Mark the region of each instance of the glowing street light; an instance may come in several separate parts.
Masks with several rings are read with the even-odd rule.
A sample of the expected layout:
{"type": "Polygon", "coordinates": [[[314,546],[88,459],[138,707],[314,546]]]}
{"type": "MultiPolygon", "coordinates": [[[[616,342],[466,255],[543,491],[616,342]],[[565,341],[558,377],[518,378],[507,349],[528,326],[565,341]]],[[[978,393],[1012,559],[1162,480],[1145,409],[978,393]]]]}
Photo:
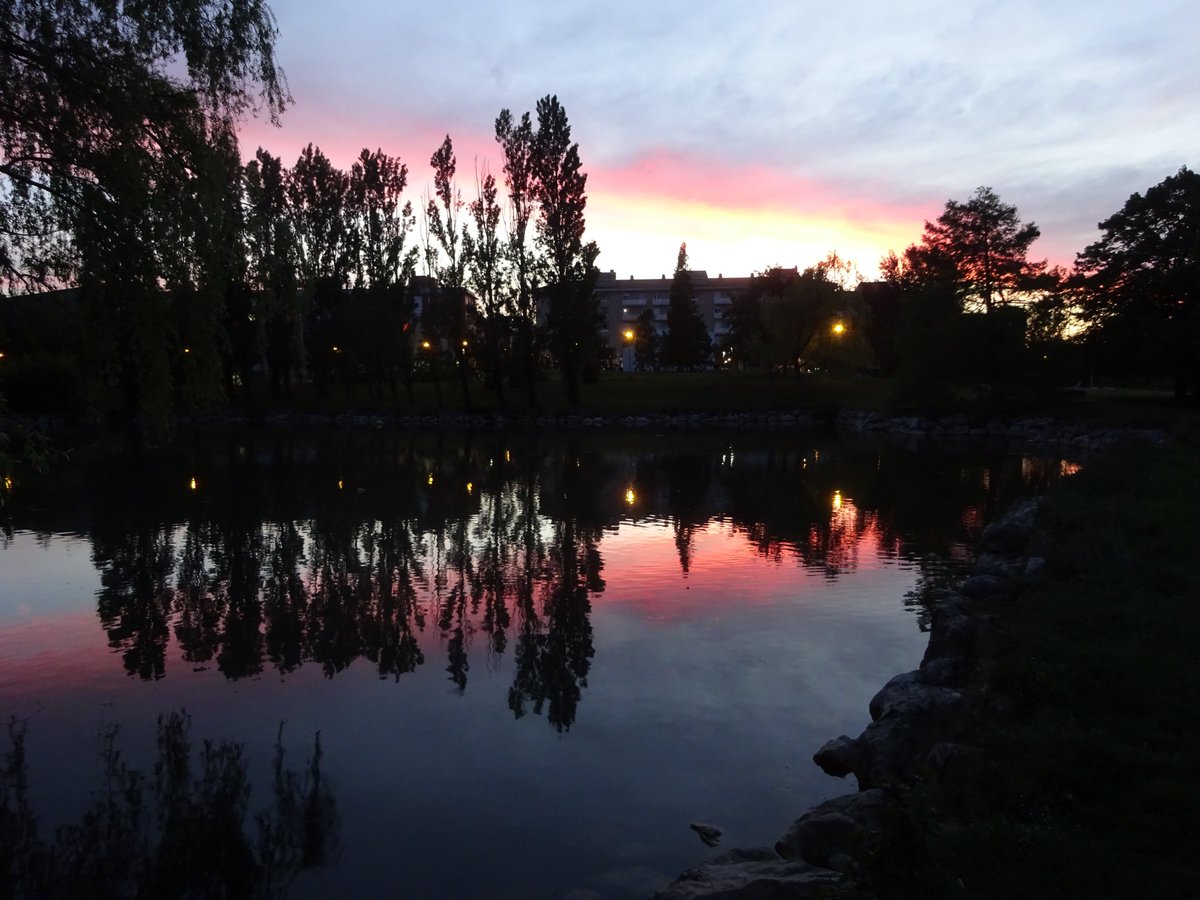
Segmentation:
{"type": "Polygon", "coordinates": [[[833,324],[832,329],[833,334],[837,335],[841,335],[846,331],[846,327],[844,323],[840,321],[838,321],[833,324]]]}
{"type": "Polygon", "coordinates": [[[634,330],[630,329],[625,329],[623,333],[624,338],[626,342],[633,342],[635,338],[635,334],[634,330]]]}

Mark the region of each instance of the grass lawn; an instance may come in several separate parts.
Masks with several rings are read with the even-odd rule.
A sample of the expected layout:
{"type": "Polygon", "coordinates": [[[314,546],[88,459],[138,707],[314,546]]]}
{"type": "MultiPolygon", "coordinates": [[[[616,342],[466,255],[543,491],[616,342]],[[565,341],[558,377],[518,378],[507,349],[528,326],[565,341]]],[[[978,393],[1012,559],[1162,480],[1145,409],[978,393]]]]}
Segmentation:
{"type": "Polygon", "coordinates": [[[1107,455],[1058,487],[1044,513],[1046,574],[1030,581],[1018,599],[1001,608],[991,650],[999,657],[992,684],[1012,700],[1012,713],[994,718],[971,741],[980,747],[961,818],[939,823],[931,796],[918,787],[885,833],[875,863],[881,897],[1059,898],[1200,897],[1200,567],[1200,450],[1194,445],[1162,449],[1144,448],[1107,455]]]}

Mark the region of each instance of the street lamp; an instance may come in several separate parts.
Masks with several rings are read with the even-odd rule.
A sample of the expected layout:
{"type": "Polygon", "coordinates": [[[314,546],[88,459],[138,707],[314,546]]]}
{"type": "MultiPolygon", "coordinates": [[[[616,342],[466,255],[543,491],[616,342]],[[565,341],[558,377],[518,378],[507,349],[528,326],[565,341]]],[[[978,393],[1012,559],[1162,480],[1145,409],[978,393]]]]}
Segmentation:
{"type": "Polygon", "coordinates": [[[844,323],[840,321],[836,321],[832,326],[832,330],[833,334],[838,336],[842,335],[846,331],[846,327],[844,323]]]}
{"type": "Polygon", "coordinates": [[[623,333],[624,338],[627,343],[632,343],[634,340],[636,335],[633,329],[625,329],[623,333]]]}

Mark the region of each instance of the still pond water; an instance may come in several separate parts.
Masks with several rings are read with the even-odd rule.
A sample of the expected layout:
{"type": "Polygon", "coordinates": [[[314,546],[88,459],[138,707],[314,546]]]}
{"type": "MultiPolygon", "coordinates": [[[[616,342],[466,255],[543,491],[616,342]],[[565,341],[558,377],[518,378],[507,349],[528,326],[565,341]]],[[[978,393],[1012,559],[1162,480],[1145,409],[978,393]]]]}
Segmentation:
{"type": "Polygon", "coordinates": [[[711,854],[687,825],[702,820],[724,828],[723,847],[773,844],[800,809],[847,787],[816,770],[810,755],[828,737],[862,730],[868,699],[887,678],[918,663],[925,641],[918,586],[965,554],[984,523],[1020,493],[1042,490],[1074,464],[996,450],[912,449],[827,436],[681,435],[438,435],[257,432],[188,438],[152,455],[113,447],[80,448],[45,483],[22,486],[0,538],[0,714],[24,733],[29,809],[44,842],[103,800],[105,734],[151,796],[162,715],[187,709],[194,778],[204,740],[237,742],[250,791],[243,828],[262,863],[255,813],[267,812],[289,848],[275,869],[295,875],[286,896],[644,898],[711,854]],[[273,770],[280,723],[292,782],[273,770]],[[319,782],[307,764],[320,733],[319,782]]]}

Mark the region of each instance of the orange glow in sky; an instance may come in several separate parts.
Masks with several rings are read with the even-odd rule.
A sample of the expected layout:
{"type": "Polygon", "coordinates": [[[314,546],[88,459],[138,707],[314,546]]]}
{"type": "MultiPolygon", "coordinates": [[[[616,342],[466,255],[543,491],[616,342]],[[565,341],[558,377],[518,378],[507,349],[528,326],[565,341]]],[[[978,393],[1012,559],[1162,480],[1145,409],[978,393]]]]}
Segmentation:
{"type": "Polygon", "coordinates": [[[687,242],[691,268],[707,270],[710,275],[748,275],[777,265],[807,267],[824,258],[831,250],[854,262],[867,280],[878,276],[878,260],[893,248],[898,252],[920,237],[925,218],[936,214],[936,209],[888,207],[866,199],[842,195],[830,186],[806,182],[779,171],[756,166],[734,167],[675,157],[655,156],[619,169],[593,169],[589,179],[588,231],[600,248],[599,268],[637,277],[654,277],[672,272],[680,242],[687,242]]]}
{"type": "MultiPolygon", "coordinates": [[[[582,136],[578,136],[587,181],[586,239],[595,241],[601,251],[596,265],[603,271],[615,270],[619,277],[656,277],[672,273],[680,243],[687,242],[690,266],[713,275],[744,276],[775,266],[811,266],[833,251],[856,264],[865,279],[878,278],[878,262],[890,249],[898,252],[919,239],[925,219],[936,217],[945,199],[931,198],[929,205],[890,206],[872,199],[865,187],[852,193],[761,165],[736,165],[658,152],[629,161],[606,163],[591,156],[582,136]]],[[[410,172],[405,196],[419,210],[432,178],[429,157],[443,138],[423,133],[390,133],[387,126],[372,130],[369,139],[356,141],[346,135],[365,132],[361,126],[323,144],[318,136],[311,138],[338,167],[348,170],[363,147],[380,148],[405,162],[410,172]]],[[[486,166],[503,183],[500,149],[488,132],[451,133],[458,161],[457,184],[465,203],[475,198],[475,165],[486,166]]],[[[291,167],[306,142],[300,116],[291,116],[278,131],[258,121],[249,122],[241,134],[243,158],[251,159],[260,143],[291,167]]]]}

